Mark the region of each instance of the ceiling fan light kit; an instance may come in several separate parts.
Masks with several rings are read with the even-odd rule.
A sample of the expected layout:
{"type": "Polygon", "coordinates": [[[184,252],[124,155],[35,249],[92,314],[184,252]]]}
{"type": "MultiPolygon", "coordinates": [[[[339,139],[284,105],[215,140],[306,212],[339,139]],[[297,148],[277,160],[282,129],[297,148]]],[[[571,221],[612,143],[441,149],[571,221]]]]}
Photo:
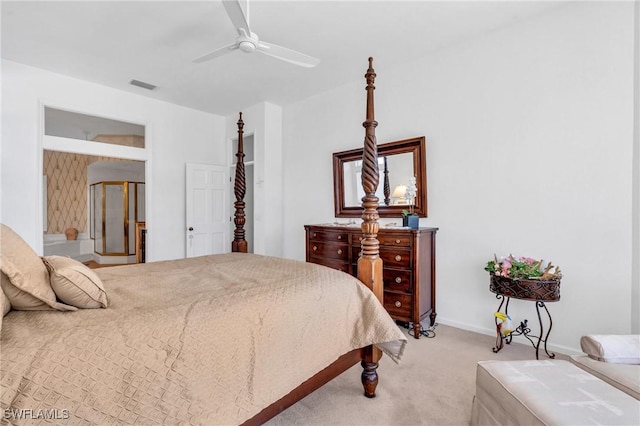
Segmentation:
{"type": "Polygon", "coordinates": [[[199,63],[205,62],[224,55],[235,50],[240,50],[246,53],[252,53],[257,51],[269,56],[300,66],[309,68],[314,67],[319,64],[320,60],[310,56],[291,49],[270,43],[260,42],[258,36],[250,30],[248,19],[240,4],[239,0],[223,0],[223,4],[228,15],[231,21],[238,33],[235,43],[218,49],[194,59],[194,62],[199,63]]]}

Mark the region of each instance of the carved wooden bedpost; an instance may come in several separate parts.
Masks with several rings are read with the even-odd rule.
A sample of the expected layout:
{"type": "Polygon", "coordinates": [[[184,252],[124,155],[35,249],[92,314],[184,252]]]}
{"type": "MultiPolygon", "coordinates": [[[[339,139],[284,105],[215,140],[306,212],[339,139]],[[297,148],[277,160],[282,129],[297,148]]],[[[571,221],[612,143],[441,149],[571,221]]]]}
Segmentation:
{"type": "Polygon", "coordinates": [[[383,156],[384,162],[384,182],[383,186],[384,200],[384,204],[387,206],[391,205],[390,204],[390,193],[391,195],[390,189],[388,163],[387,156],[385,156],[384,158],[383,156]]]}
{"type": "Polygon", "coordinates": [[[246,192],[245,169],[244,165],[243,138],[243,130],[244,124],[242,118],[242,112],[239,112],[239,119],[237,123],[238,127],[238,150],[236,154],[237,159],[236,164],[234,188],[234,194],[236,198],[234,205],[235,209],[234,222],[235,226],[234,235],[234,239],[232,243],[232,252],[236,252],[247,253],[247,242],[245,239],[245,232],[244,228],[245,220],[245,206],[244,197],[246,192]]]}
{"type": "MultiPolygon", "coordinates": [[[[379,255],[379,242],[377,238],[379,227],[379,216],[378,212],[379,200],[375,194],[379,183],[377,144],[375,133],[375,128],[378,124],[374,118],[374,99],[373,92],[375,88],[374,83],[376,75],[373,66],[373,58],[369,57],[369,67],[365,75],[367,96],[366,119],[363,124],[365,128],[362,174],[362,184],[365,195],[362,199],[363,211],[362,217],[363,221],[361,227],[363,235],[361,256],[358,261],[358,278],[373,291],[377,298],[382,302],[383,293],[382,276],[383,267],[382,260],[379,255]]],[[[363,369],[362,378],[365,395],[371,398],[375,396],[375,390],[378,382],[377,369],[381,353],[379,349],[373,346],[369,346],[363,349],[362,364],[363,369]]]]}

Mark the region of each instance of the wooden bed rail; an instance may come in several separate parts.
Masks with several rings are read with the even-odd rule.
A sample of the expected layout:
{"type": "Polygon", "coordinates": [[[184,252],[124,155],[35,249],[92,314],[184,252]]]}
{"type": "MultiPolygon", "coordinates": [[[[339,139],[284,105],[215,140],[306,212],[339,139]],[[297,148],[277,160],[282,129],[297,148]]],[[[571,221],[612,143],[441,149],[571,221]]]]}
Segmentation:
{"type": "Polygon", "coordinates": [[[232,243],[232,252],[236,252],[247,253],[247,242],[245,239],[245,231],[244,227],[245,221],[245,204],[244,199],[246,191],[246,181],[244,159],[245,155],[243,151],[243,131],[244,123],[242,119],[242,112],[240,112],[237,124],[238,128],[238,147],[236,155],[237,160],[236,165],[234,187],[234,194],[236,198],[234,205],[235,209],[234,220],[235,227],[234,234],[234,239],[232,243]]]}
{"type": "MultiPolygon", "coordinates": [[[[363,211],[362,216],[363,222],[361,226],[363,235],[361,256],[358,261],[358,278],[368,287],[372,290],[382,304],[383,286],[382,281],[383,267],[382,260],[379,255],[379,243],[377,236],[379,229],[379,216],[378,212],[379,200],[376,194],[379,182],[378,156],[375,129],[378,123],[374,120],[374,85],[376,74],[373,68],[373,58],[370,56],[368,69],[365,75],[367,96],[366,111],[366,119],[363,124],[365,128],[362,174],[362,185],[365,195],[362,199],[363,211]]],[[[381,353],[379,349],[373,346],[369,346],[363,349],[362,365],[363,369],[361,377],[365,395],[370,398],[375,397],[375,390],[378,382],[377,369],[381,353]]]]}

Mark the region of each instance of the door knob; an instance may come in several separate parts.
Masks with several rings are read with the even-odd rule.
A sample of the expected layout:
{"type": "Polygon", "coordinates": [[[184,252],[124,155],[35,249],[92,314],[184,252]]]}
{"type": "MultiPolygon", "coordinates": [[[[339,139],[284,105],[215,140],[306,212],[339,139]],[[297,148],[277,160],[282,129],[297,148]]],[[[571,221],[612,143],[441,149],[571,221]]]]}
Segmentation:
{"type": "Polygon", "coordinates": [[[193,231],[195,229],[193,227],[189,227],[188,229],[189,231],[193,231]]]}

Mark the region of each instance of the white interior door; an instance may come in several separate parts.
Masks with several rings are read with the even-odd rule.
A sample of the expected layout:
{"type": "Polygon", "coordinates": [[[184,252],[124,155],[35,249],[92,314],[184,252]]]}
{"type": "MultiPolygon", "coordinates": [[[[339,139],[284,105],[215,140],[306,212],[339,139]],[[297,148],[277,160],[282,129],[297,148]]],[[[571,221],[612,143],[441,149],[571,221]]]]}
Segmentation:
{"type": "Polygon", "coordinates": [[[221,166],[187,163],[186,171],[186,256],[191,257],[230,252],[229,236],[228,173],[228,167],[221,166]]]}

